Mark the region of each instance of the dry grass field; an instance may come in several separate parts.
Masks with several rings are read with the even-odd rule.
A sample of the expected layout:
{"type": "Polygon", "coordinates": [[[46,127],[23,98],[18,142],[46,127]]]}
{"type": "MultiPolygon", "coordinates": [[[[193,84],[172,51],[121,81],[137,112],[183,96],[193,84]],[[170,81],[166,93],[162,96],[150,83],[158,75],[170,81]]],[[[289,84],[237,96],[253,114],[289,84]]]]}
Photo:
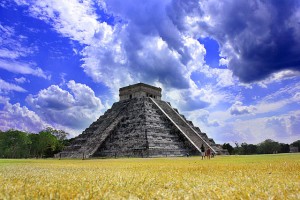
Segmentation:
{"type": "Polygon", "coordinates": [[[202,160],[198,157],[179,158],[119,159],[79,160],[28,159],[10,160],[0,160],[0,199],[300,199],[300,154],[278,154],[276,155],[234,156],[221,156],[208,160],[202,160]]]}

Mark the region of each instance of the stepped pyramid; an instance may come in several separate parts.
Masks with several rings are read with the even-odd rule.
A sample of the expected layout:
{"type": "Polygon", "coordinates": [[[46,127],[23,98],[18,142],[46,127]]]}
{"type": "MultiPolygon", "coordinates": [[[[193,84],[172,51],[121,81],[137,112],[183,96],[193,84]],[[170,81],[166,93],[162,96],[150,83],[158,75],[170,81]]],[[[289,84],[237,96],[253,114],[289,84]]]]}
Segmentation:
{"type": "Polygon", "coordinates": [[[77,158],[102,157],[151,157],[174,156],[199,155],[202,144],[206,148],[211,148],[214,153],[221,153],[221,149],[217,147],[213,140],[207,137],[199,128],[194,126],[192,122],[187,120],[183,115],[179,114],[178,110],[173,108],[170,103],[161,100],[161,89],[153,86],[142,83],[137,84],[124,87],[119,90],[120,101],[113,104],[99,119],[94,122],[81,134],[73,139],[72,143],[64,151],[60,153],[60,157],[77,158]]]}

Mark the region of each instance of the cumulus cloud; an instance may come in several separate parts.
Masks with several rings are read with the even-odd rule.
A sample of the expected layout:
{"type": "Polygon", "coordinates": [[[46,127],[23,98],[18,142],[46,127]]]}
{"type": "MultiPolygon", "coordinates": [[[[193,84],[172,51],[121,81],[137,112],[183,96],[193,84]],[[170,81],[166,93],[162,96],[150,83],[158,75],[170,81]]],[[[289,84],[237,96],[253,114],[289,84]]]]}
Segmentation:
{"type": "Polygon", "coordinates": [[[233,115],[237,115],[250,114],[257,109],[253,106],[244,106],[242,102],[238,101],[236,101],[229,109],[231,114],[233,115]]]}
{"type": "MultiPolygon", "coordinates": [[[[95,44],[87,47],[82,52],[84,64],[82,66],[85,72],[97,82],[103,82],[112,89],[139,81],[148,82],[146,83],[160,82],[168,87],[179,88],[189,88],[189,77],[192,71],[204,62],[203,60],[204,48],[195,40],[182,37],[177,40],[184,41],[186,42],[180,47],[186,52],[179,52],[179,49],[172,49],[165,37],[164,39],[160,33],[151,34],[144,31],[146,30],[136,30],[136,25],[133,22],[121,27],[122,36],[119,37],[116,31],[118,27],[115,28],[114,37],[115,38],[111,44],[99,43],[95,42],[95,44]],[[190,56],[195,56],[193,57],[187,58],[190,56]]],[[[145,25],[149,22],[145,21],[145,25]]],[[[171,31],[168,32],[171,36],[171,31]]]]}
{"type": "Polygon", "coordinates": [[[0,112],[0,129],[3,130],[14,129],[26,131],[31,132],[38,132],[44,129],[50,125],[42,120],[34,111],[29,110],[26,106],[22,106],[18,103],[14,104],[9,103],[9,99],[2,97],[0,97],[0,104],[3,104],[3,108],[0,112]]]}
{"type": "Polygon", "coordinates": [[[95,81],[104,83],[113,90],[116,88],[140,81],[151,83],[158,81],[169,87],[180,88],[190,88],[190,76],[192,72],[198,69],[204,62],[205,49],[197,40],[189,35],[181,32],[177,26],[172,20],[167,10],[170,2],[155,1],[147,2],[132,1],[130,2],[110,1],[106,3],[102,2],[98,4],[88,1],[81,2],[75,1],[60,1],[58,4],[56,1],[49,0],[41,2],[18,3],[28,7],[30,15],[51,24],[57,32],[63,35],[79,42],[84,46],[81,52],[83,62],[82,67],[85,73],[95,81]],[[102,21],[95,11],[97,7],[116,19],[111,26],[102,21]],[[151,15],[154,11],[157,15],[151,15]]]}
{"type": "Polygon", "coordinates": [[[63,89],[56,85],[52,85],[49,87],[40,91],[37,95],[29,95],[26,99],[29,104],[33,109],[37,113],[46,121],[51,124],[54,124],[67,127],[73,129],[81,130],[85,128],[98,118],[101,114],[101,110],[104,108],[99,98],[95,96],[95,94],[93,90],[85,84],[77,83],[72,80],[67,83],[68,91],[63,89]]]}
{"type": "Polygon", "coordinates": [[[71,107],[74,101],[75,101],[73,97],[69,92],[62,89],[58,86],[56,85],[52,85],[46,89],[41,90],[35,98],[32,94],[27,97],[27,101],[31,103],[30,104],[35,106],[35,108],[42,109],[60,110],[64,110],[71,107]]]}

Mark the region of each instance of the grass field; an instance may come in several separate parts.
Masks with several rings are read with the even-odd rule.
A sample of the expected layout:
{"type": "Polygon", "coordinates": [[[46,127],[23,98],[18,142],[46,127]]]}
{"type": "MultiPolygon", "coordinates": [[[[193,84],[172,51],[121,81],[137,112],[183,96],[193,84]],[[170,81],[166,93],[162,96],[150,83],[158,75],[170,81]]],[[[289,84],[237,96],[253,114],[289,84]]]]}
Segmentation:
{"type": "Polygon", "coordinates": [[[300,199],[300,154],[278,154],[276,155],[234,156],[221,156],[208,160],[202,160],[198,157],[180,158],[127,159],[76,160],[28,159],[13,160],[0,160],[0,199],[300,199]]]}

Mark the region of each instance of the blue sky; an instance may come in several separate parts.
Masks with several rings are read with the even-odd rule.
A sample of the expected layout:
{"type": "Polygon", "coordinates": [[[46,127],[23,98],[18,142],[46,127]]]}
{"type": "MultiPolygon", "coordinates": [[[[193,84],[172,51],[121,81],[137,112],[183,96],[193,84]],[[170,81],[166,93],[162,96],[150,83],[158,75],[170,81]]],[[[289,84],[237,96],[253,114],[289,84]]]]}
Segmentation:
{"type": "Polygon", "coordinates": [[[49,126],[67,131],[73,136],[78,135],[118,100],[118,88],[140,82],[154,85],[163,88],[163,99],[168,101],[204,132],[218,143],[235,142],[259,143],[268,138],[281,142],[290,143],[300,138],[300,4],[298,0],[280,1],[268,1],[254,0],[250,1],[212,0],[201,1],[189,0],[146,1],[130,0],[125,1],[83,0],[60,0],[29,1],[23,0],[5,0],[0,2],[0,130],[6,130],[12,128],[32,132],[37,132],[49,126]]]}

